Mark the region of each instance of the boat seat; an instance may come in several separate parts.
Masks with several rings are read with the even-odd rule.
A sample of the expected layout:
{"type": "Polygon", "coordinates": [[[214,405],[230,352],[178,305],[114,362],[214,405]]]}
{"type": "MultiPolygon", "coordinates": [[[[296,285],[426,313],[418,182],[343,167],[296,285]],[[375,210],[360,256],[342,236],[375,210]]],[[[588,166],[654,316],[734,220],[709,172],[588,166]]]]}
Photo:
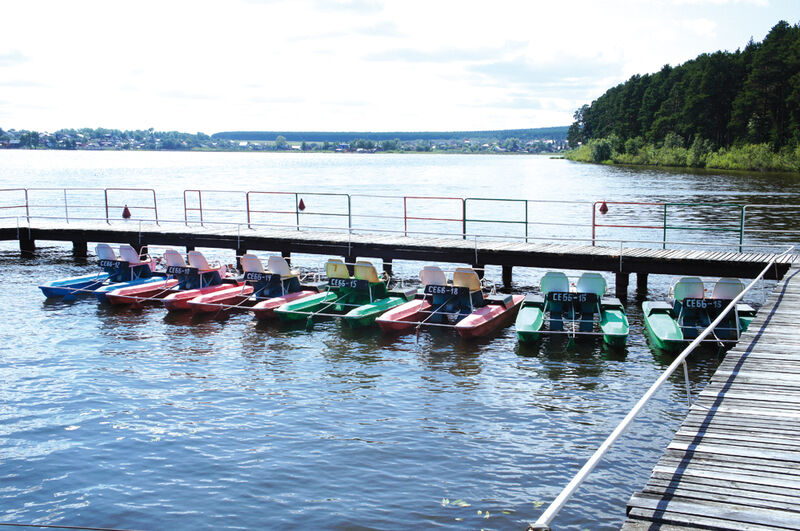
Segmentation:
{"type": "Polygon", "coordinates": [[[173,249],[167,249],[164,253],[164,259],[166,260],[167,266],[186,267],[186,263],[182,255],[173,249]]]}
{"type": "Polygon", "coordinates": [[[671,305],[663,301],[652,301],[649,305],[648,315],[652,314],[661,313],[668,313],[672,312],[673,308],[671,305]]]}
{"type": "Polygon", "coordinates": [[[271,273],[277,274],[283,277],[290,276],[298,274],[298,272],[292,270],[284,257],[275,255],[273,255],[268,257],[267,270],[271,273]]]}
{"type": "Polygon", "coordinates": [[[687,298],[702,299],[705,293],[704,285],[701,279],[697,277],[683,277],[673,286],[673,297],[675,301],[680,302],[687,298]]]}
{"type": "Polygon", "coordinates": [[[453,275],[453,286],[463,287],[467,287],[470,292],[479,291],[481,290],[481,285],[480,280],[476,272],[470,268],[456,268],[453,275]]]}
{"type": "Polygon", "coordinates": [[[543,295],[545,296],[552,292],[569,292],[569,280],[563,272],[551,272],[546,273],[542,278],[540,282],[540,289],[543,295]]]}
{"type": "Polygon", "coordinates": [[[149,260],[141,260],[139,255],[131,245],[127,244],[121,244],[119,247],[119,253],[120,259],[128,262],[132,266],[136,266],[140,265],[149,264],[149,260]]]}
{"type": "Polygon", "coordinates": [[[111,246],[107,244],[103,243],[98,243],[95,249],[98,259],[109,260],[117,260],[116,254],[111,246]]]}
{"type": "Polygon", "coordinates": [[[380,281],[375,268],[374,265],[369,262],[365,261],[356,261],[354,268],[354,275],[356,279],[366,280],[371,283],[375,283],[380,281]]]}
{"type": "Polygon", "coordinates": [[[577,283],[577,292],[582,293],[593,293],[599,298],[606,292],[607,286],[606,280],[601,274],[592,272],[586,272],[582,274],[577,283]]]}
{"type": "Polygon", "coordinates": [[[523,302],[526,305],[544,305],[544,299],[541,295],[537,294],[526,294],[523,302]]]}
{"type": "Polygon", "coordinates": [[[486,297],[486,303],[489,304],[501,305],[504,309],[509,309],[513,307],[513,296],[510,294],[494,294],[486,297]]]}
{"type": "Polygon", "coordinates": [[[342,260],[336,259],[329,259],[326,265],[326,274],[328,278],[350,278],[349,272],[345,264],[342,260]]]}
{"type": "Polygon", "coordinates": [[[744,290],[744,285],[742,281],[736,278],[729,278],[721,278],[716,282],[711,295],[711,299],[722,299],[727,300],[734,299],[740,292],[744,290]]]}
{"type": "Polygon", "coordinates": [[[436,266],[427,265],[420,271],[419,276],[421,281],[424,286],[431,285],[447,285],[447,280],[445,274],[440,267],[436,266]]]}
{"type": "Polygon", "coordinates": [[[198,251],[190,251],[188,254],[189,262],[190,266],[198,269],[200,273],[203,273],[213,271],[217,271],[220,277],[225,277],[226,267],[223,265],[216,267],[210,266],[203,254],[198,251]]]}
{"type": "Polygon", "coordinates": [[[264,273],[265,271],[263,265],[261,261],[256,255],[250,254],[245,254],[240,257],[240,263],[243,271],[246,273],[250,272],[255,273],[264,273]]]}

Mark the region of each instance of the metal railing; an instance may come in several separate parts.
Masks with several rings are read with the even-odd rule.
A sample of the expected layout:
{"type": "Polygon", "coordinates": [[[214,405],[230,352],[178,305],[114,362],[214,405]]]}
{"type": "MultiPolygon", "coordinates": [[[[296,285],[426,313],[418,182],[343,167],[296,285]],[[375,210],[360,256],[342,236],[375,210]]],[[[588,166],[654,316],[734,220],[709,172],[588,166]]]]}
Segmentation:
{"type": "Polygon", "coordinates": [[[247,222],[249,228],[252,224],[252,214],[294,214],[295,216],[297,230],[300,230],[300,214],[307,215],[342,217],[347,217],[348,223],[348,228],[352,228],[352,206],[350,194],[340,193],[312,192],[308,193],[294,192],[256,191],[248,191],[246,194],[246,200],[247,222]],[[273,195],[294,196],[294,211],[278,210],[259,210],[252,208],[251,197],[259,195],[273,195]],[[306,207],[302,197],[341,197],[346,198],[346,212],[306,211],[306,207]]]}
{"type": "Polygon", "coordinates": [[[726,307],[709,326],[682,351],[664,372],[651,386],[578,472],[544,512],[530,527],[535,530],[549,530],[552,521],[609,450],[614,443],[626,430],[647,403],[672,374],[681,366],[683,367],[688,402],[691,408],[692,399],[686,359],[694,350],[721,322],[735,307],[748,291],[756,285],[775,264],[777,260],[788,255],[795,248],[792,246],[780,255],[773,257],[767,265],[756,278],[751,281],[726,307]]]}
{"type": "MultiPolygon", "coordinates": [[[[573,201],[499,198],[383,195],[284,191],[246,191],[189,189],[183,191],[183,218],[186,225],[199,218],[200,225],[205,226],[211,219],[245,221],[250,229],[262,221],[291,216],[295,230],[309,228],[302,221],[304,216],[346,220],[347,230],[372,230],[402,227],[402,234],[410,235],[413,224],[424,224],[428,228],[444,228],[449,224],[458,224],[447,234],[465,239],[472,233],[503,238],[519,233],[524,241],[532,240],[531,228],[544,227],[536,234],[557,237],[567,234],[577,237],[576,230],[585,229],[591,246],[601,241],[598,229],[607,228],[604,239],[628,239],[631,231],[640,236],[650,230],[660,232],[659,247],[680,243],[669,239],[669,234],[676,231],[685,234],[697,231],[737,235],[736,241],[724,237],[742,253],[744,247],[763,240],[766,234],[776,234],[785,242],[800,231],[787,224],[781,229],[781,210],[800,209],[800,205],[781,204],[691,203],[604,201],[573,201]],[[314,202],[313,208],[303,209],[303,198],[330,198],[314,202]],[[607,212],[601,223],[598,211],[607,212]],[[507,207],[516,204],[523,208],[507,207]]],[[[127,204],[130,210],[144,210],[159,223],[161,218],[156,191],[151,188],[0,188],[0,211],[24,210],[27,217],[45,208],[49,217],[57,209],[63,210],[63,219],[70,223],[79,213],[94,209],[104,213],[108,222],[127,204]],[[148,194],[150,200],[136,204],[119,200],[121,192],[128,198],[148,194]],[[95,199],[90,199],[92,192],[102,196],[95,199]]]]}
{"type": "Polygon", "coordinates": [[[47,187],[36,187],[36,188],[0,190],[0,192],[24,190],[25,198],[25,204],[4,208],[25,208],[27,218],[38,217],[30,212],[35,209],[63,209],[63,218],[68,224],[71,220],[78,219],[75,215],[75,211],[94,210],[104,212],[106,222],[111,223],[111,209],[128,207],[132,210],[141,210],[152,211],[157,226],[159,221],[156,191],[151,188],[102,188],[80,187],[69,188],[47,187]],[[123,192],[131,192],[139,194],[143,192],[152,197],[152,204],[146,203],[123,202],[122,204],[113,204],[108,197],[110,192],[123,192]],[[97,202],[93,203],[85,196],[93,193],[97,196],[102,195],[102,199],[96,197],[97,202]],[[83,195],[77,203],[70,201],[70,197],[77,193],[83,195]],[[35,201],[43,196],[46,202],[42,203],[35,201]]]}

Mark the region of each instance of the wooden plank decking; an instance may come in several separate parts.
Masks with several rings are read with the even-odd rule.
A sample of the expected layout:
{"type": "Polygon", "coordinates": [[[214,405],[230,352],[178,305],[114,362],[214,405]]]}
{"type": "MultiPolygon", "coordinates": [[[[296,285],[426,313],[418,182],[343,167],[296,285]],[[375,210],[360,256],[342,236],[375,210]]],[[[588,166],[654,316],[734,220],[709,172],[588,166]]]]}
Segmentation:
{"type": "MultiPolygon", "coordinates": [[[[236,227],[226,226],[187,227],[179,224],[157,226],[153,224],[87,222],[69,223],[36,221],[31,228],[0,227],[0,239],[19,239],[21,247],[40,240],[123,243],[222,248],[238,250],[259,250],[285,253],[304,253],[343,256],[351,260],[356,257],[379,258],[387,261],[398,259],[491,265],[606,271],[621,274],[636,273],[680,275],[755,277],[774,255],[770,253],[749,253],[721,252],[717,249],[695,250],[594,246],[590,242],[568,243],[536,243],[517,240],[477,240],[454,237],[408,236],[392,233],[349,234],[345,231],[340,232],[236,227]]],[[[766,278],[781,278],[797,255],[782,258],[766,278]]]]}
{"type": "Polygon", "coordinates": [[[794,266],[776,288],[737,345],[727,353],[708,385],[699,395],[643,490],[633,495],[628,504],[628,518],[622,530],[703,528],[708,529],[800,529],[800,268],[794,266]]]}

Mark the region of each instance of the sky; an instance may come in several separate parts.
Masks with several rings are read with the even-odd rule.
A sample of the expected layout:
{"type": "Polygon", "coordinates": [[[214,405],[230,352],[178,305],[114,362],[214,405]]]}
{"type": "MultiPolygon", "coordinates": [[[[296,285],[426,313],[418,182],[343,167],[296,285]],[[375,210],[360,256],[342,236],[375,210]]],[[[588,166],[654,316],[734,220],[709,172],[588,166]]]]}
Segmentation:
{"type": "Polygon", "coordinates": [[[512,1],[232,0],[44,1],[3,2],[0,8],[0,128],[45,131],[85,127],[214,133],[233,130],[334,131],[439,131],[508,129],[570,125],[574,111],[633,75],[656,72],[665,64],[677,65],[708,51],[742,49],[751,38],[759,42],[779,20],[800,23],[800,0],[580,0],[512,1]]]}

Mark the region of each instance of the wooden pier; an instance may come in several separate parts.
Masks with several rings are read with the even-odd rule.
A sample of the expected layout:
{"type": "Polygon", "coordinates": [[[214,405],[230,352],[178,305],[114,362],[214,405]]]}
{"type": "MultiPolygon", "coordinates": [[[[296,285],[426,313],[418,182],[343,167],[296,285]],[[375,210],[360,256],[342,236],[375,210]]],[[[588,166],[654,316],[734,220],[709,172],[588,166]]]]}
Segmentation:
{"type": "Polygon", "coordinates": [[[633,495],[628,504],[628,518],[622,529],[627,531],[692,528],[741,530],[800,529],[800,337],[798,323],[800,312],[800,267],[793,266],[771,295],[735,348],[728,352],[706,388],[699,395],[643,490],[633,495]]]}
{"type": "MultiPolygon", "coordinates": [[[[690,250],[595,246],[585,243],[533,243],[516,240],[488,239],[466,239],[455,237],[406,236],[398,233],[359,233],[280,229],[249,229],[244,226],[201,227],[197,226],[142,224],[133,221],[110,224],[85,222],[59,223],[36,221],[30,226],[0,228],[0,240],[19,240],[21,252],[34,252],[36,240],[73,242],[75,255],[86,256],[88,242],[129,243],[138,248],[149,245],[159,245],[232,249],[239,255],[255,250],[276,252],[288,257],[294,252],[345,257],[346,262],[354,262],[356,257],[383,259],[385,270],[391,272],[392,259],[469,264],[478,267],[489,265],[501,266],[504,285],[511,286],[513,266],[575,270],[605,271],[616,274],[616,291],[618,297],[626,299],[630,273],[637,274],[637,290],[646,291],[647,274],[694,275],[723,277],[754,278],[776,254],[772,253],[746,253],[711,250],[690,250]]],[[[780,279],[797,256],[783,257],[766,278],[780,279]]]]}

